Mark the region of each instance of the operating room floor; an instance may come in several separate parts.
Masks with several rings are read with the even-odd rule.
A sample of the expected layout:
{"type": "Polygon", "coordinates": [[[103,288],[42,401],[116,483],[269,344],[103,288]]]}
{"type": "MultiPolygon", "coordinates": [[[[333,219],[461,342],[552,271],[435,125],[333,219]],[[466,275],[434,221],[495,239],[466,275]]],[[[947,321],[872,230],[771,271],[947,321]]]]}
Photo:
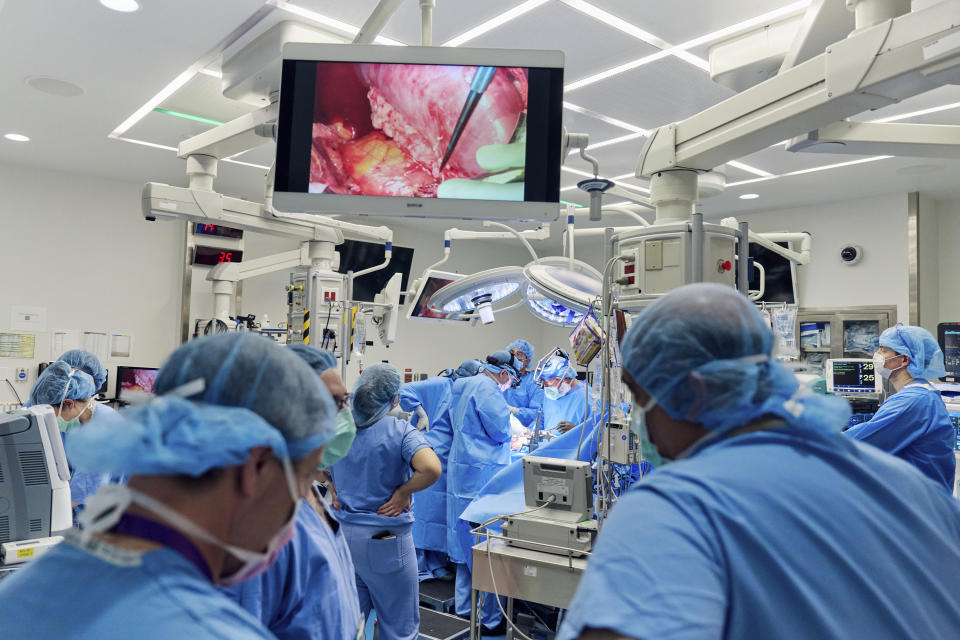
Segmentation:
{"type": "MultiPolygon", "coordinates": [[[[365,640],[374,640],[374,634],[376,617],[376,613],[374,610],[368,620],[365,629],[365,640]]],[[[505,640],[505,635],[503,636],[484,636],[485,640],[505,640]]],[[[428,636],[419,636],[422,638],[428,638],[428,636]]],[[[422,606],[421,611],[425,610],[422,606]]]]}

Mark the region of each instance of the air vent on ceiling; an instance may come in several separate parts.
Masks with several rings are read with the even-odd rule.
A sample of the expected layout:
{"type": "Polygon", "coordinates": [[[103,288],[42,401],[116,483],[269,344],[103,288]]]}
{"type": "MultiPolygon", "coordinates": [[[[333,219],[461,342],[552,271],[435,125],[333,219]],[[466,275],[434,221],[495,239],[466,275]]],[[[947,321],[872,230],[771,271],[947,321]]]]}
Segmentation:
{"type": "Polygon", "coordinates": [[[42,450],[34,450],[32,451],[20,451],[19,458],[24,484],[27,486],[44,485],[49,483],[46,466],[42,450]]]}

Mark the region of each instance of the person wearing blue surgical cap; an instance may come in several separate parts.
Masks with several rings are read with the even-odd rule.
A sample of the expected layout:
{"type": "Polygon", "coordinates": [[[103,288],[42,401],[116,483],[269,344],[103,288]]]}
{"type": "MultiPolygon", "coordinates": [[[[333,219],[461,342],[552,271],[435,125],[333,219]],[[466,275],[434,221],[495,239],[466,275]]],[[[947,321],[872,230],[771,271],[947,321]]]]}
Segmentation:
{"type": "Polygon", "coordinates": [[[818,638],[937,638],[951,635],[960,625],[956,588],[960,567],[960,505],[912,466],[876,448],[843,436],[840,431],[850,416],[844,400],[803,391],[791,370],[771,357],[776,341],[756,307],[734,289],[716,284],[696,284],[675,289],[644,309],[634,320],[622,343],[623,379],[634,395],[631,422],[657,468],[620,497],[607,516],[558,636],[559,640],[630,638],[776,638],[783,640],[818,638]]]}
{"type": "Polygon", "coordinates": [[[336,407],[311,368],[273,341],[245,333],[230,333],[195,340],[175,350],[157,374],[154,398],[145,404],[123,410],[114,420],[95,420],[71,433],[66,443],[67,455],[79,469],[95,472],[131,474],[127,486],[105,485],[88,502],[80,520],[84,530],[67,532],[65,541],[0,583],[0,612],[5,636],[34,640],[62,637],[108,640],[178,638],[274,638],[260,622],[216,589],[215,585],[233,586],[267,571],[294,533],[296,513],[316,474],[326,443],[334,434],[336,407]]]}
{"type": "MultiPolygon", "coordinates": [[[[228,596],[261,621],[280,640],[356,639],[362,623],[353,562],[342,528],[327,506],[326,500],[315,487],[302,501],[296,515],[296,530],[293,540],[279,552],[276,563],[259,576],[224,590],[228,596]]],[[[310,366],[323,382],[340,408],[337,415],[338,435],[325,446],[322,466],[327,467],[339,460],[330,456],[347,454],[355,432],[345,387],[336,368],[336,357],[329,351],[302,344],[294,344],[287,348],[310,366]],[[343,447],[335,444],[344,436],[343,447]]]]}
{"type": "Polygon", "coordinates": [[[531,344],[524,339],[517,339],[508,346],[507,350],[516,360],[520,366],[519,375],[520,380],[518,384],[507,389],[504,394],[511,411],[523,425],[530,428],[534,427],[534,422],[541,407],[544,397],[543,390],[536,382],[530,365],[534,365],[535,352],[531,344]]]}
{"type": "Polygon", "coordinates": [[[897,325],[884,331],[879,338],[879,348],[874,355],[875,372],[890,381],[896,392],[882,405],[872,419],[851,428],[845,432],[847,436],[873,445],[914,465],[923,473],[952,494],[954,490],[956,462],[954,451],[956,433],[940,394],[928,380],[946,376],[943,355],[935,338],[922,327],[897,325]]]}
{"type": "Polygon", "coordinates": [[[441,463],[442,473],[437,481],[418,495],[413,505],[414,519],[412,533],[417,555],[420,580],[440,577],[445,574],[447,551],[446,473],[449,454],[453,439],[453,432],[449,415],[454,383],[458,378],[474,376],[482,363],[478,360],[467,360],[456,369],[449,369],[439,376],[420,381],[405,384],[401,387],[399,405],[402,411],[418,413],[411,417],[411,423],[420,430],[441,463]]]}
{"type": "MultiPolygon", "coordinates": [[[[454,437],[447,468],[447,489],[448,552],[452,561],[457,565],[455,599],[456,613],[461,616],[469,616],[472,578],[472,540],[469,523],[460,520],[460,516],[473,500],[480,496],[482,487],[498,472],[510,464],[511,412],[502,393],[518,380],[522,365],[507,351],[497,351],[487,357],[476,376],[461,379],[454,383],[453,392],[456,397],[451,412],[454,437]]],[[[496,599],[487,593],[481,611],[481,632],[485,635],[501,635],[504,624],[496,599]]]]}
{"type": "Polygon", "coordinates": [[[356,438],[348,454],[330,469],[340,508],[337,513],[354,561],[362,616],[365,620],[372,609],[376,610],[380,640],[415,640],[419,635],[419,604],[418,571],[411,529],[414,517],[411,507],[411,496],[433,484],[441,475],[441,464],[421,433],[409,423],[387,414],[399,403],[401,377],[397,368],[385,363],[376,363],[366,368],[357,380],[351,395],[353,415],[357,426],[356,438]]]}
{"type": "MultiPolygon", "coordinates": [[[[71,499],[74,505],[76,517],[76,511],[79,506],[84,504],[87,498],[95,493],[99,487],[111,481],[120,482],[125,480],[123,476],[112,477],[108,474],[97,474],[73,470],[71,474],[71,499]]],[[[106,382],[107,371],[95,354],[81,349],[73,349],[65,352],[59,357],[58,361],[68,364],[71,368],[82,371],[92,377],[98,392],[106,382]]],[[[94,402],[91,406],[94,415],[100,418],[111,418],[116,414],[116,410],[104,403],[94,402]]],[[[81,423],[85,421],[81,417],[81,423]]]]}
{"type": "MultiPolygon", "coordinates": [[[[97,403],[93,398],[97,388],[95,379],[86,371],[72,366],[64,361],[56,361],[46,368],[36,381],[30,393],[29,405],[46,404],[53,406],[64,443],[77,428],[90,422],[95,415],[102,417],[116,415],[115,411],[97,403]]],[[[98,488],[110,480],[110,474],[93,473],[76,469],[72,461],[68,458],[71,474],[70,481],[71,501],[75,520],[87,498],[95,493],[98,488]]]]}
{"type": "Polygon", "coordinates": [[[593,403],[588,386],[577,381],[577,374],[567,359],[557,356],[546,364],[540,374],[539,381],[543,386],[542,429],[555,437],[563,434],[581,424],[592,414],[592,407],[588,408],[587,402],[593,403]]]}

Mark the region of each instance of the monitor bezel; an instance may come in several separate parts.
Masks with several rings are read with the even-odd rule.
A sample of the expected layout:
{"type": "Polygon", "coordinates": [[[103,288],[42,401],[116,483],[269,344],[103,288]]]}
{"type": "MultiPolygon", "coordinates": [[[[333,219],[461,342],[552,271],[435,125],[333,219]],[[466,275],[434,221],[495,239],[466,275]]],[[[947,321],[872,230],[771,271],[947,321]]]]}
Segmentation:
{"type": "MultiPolygon", "coordinates": [[[[557,202],[528,202],[377,196],[301,193],[276,189],[273,195],[273,206],[277,211],[321,215],[342,215],[477,220],[556,221],[560,212],[559,191],[557,202]]],[[[502,66],[556,69],[564,69],[564,55],[562,51],[460,48],[449,47],[400,47],[381,45],[361,45],[286,43],[282,51],[283,62],[295,61],[457,65],[468,66],[502,66]]],[[[277,170],[282,171],[279,158],[288,151],[284,144],[287,113],[293,109],[284,102],[282,87],[277,130],[277,170]]],[[[562,134],[558,129],[556,145],[557,173],[562,165],[562,134]]],[[[562,85],[560,91],[559,122],[562,127],[562,85]]]]}
{"type": "Polygon", "coordinates": [[[835,386],[833,378],[834,373],[833,368],[834,363],[841,362],[874,363],[872,359],[860,358],[837,358],[833,359],[828,359],[825,363],[825,367],[826,389],[828,393],[848,397],[859,397],[868,398],[874,395],[881,396],[883,389],[883,379],[879,374],[875,375],[874,388],[874,392],[866,392],[850,394],[838,393],[835,390],[835,386]]]}

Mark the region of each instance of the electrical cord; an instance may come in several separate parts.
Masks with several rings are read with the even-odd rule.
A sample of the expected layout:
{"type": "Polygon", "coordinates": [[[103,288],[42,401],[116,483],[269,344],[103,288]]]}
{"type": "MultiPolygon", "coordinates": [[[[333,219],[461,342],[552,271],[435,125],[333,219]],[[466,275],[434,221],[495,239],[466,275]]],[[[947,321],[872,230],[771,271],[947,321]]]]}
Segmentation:
{"type": "Polygon", "coordinates": [[[23,402],[18,393],[15,387],[8,378],[3,379],[11,389],[13,391],[14,395],[17,399],[18,403],[22,406],[23,402]]]}
{"type": "MultiPolygon", "coordinates": [[[[534,640],[522,632],[509,618],[500,601],[500,597],[493,570],[492,561],[492,556],[490,553],[490,542],[491,536],[487,533],[486,540],[486,553],[488,560],[488,565],[495,598],[503,618],[507,623],[522,640],[534,640]]],[[[552,504],[556,500],[556,496],[551,495],[544,504],[532,509],[507,515],[494,516],[478,526],[477,529],[485,529],[494,522],[517,516],[529,514],[540,510],[552,504]]],[[[479,618],[480,602],[483,601],[478,601],[477,607],[479,618]]]]}

